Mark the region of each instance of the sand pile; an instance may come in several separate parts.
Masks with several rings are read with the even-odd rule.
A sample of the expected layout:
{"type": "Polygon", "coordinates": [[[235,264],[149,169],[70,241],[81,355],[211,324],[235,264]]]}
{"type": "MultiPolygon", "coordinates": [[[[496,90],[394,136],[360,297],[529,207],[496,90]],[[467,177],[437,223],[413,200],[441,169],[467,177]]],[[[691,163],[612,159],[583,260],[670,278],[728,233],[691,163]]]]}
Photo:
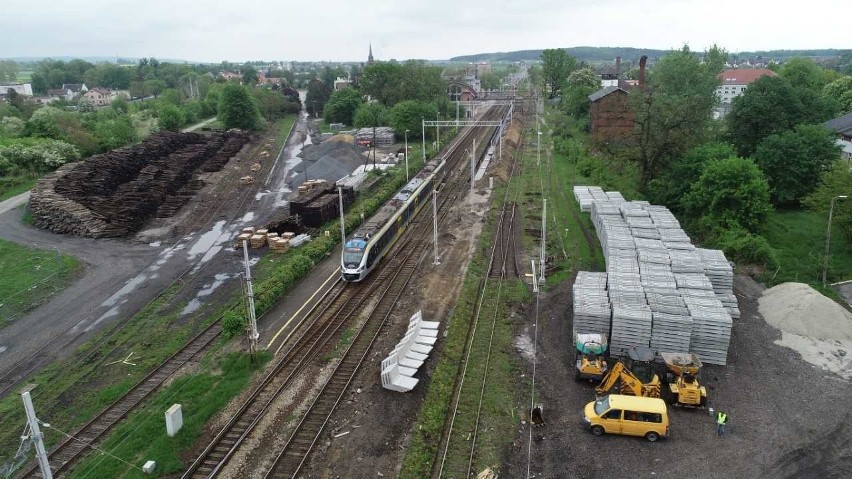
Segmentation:
{"type": "Polygon", "coordinates": [[[807,285],[800,283],[784,283],[765,291],[759,301],[759,310],[766,322],[782,331],[782,339],[775,343],[795,350],[801,354],[803,359],[822,368],[836,373],[847,379],[852,379],[852,313],[807,285]]]}

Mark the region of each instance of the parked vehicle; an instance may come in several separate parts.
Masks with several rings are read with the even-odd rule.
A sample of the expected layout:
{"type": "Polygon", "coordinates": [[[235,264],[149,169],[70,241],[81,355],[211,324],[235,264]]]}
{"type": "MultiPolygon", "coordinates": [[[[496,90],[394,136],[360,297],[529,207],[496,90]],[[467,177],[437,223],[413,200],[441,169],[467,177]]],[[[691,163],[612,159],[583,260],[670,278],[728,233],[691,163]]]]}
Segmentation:
{"type": "Polygon", "coordinates": [[[669,419],[666,404],[662,399],[645,397],[611,394],[598,399],[587,404],[584,409],[583,421],[593,434],[599,436],[607,433],[646,437],[649,441],[654,442],[669,435],[669,419]]]}

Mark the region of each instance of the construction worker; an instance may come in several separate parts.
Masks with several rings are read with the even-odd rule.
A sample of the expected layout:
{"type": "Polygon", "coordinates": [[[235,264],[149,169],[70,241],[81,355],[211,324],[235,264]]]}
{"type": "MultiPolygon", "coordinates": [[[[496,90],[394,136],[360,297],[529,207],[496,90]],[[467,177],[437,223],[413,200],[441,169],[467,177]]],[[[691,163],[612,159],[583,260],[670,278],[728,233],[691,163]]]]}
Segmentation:
{"type": "Polygon", "coordinates": [[[717,429],[717,435],[721,437],[724,435],[724,429],[728,419],[726,415],[728,414],[718,410],[716,419],[717,429]]]}

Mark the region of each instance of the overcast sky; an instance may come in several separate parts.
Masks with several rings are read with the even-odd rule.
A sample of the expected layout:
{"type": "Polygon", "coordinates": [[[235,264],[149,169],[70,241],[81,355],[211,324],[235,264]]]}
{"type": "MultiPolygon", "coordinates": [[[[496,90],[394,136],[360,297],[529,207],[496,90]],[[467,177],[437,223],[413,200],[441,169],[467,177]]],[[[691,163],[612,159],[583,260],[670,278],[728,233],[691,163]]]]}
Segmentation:
{"type": "Polygon", "coordinates": [[[298,2],[288,0],[2,0],[0,57],[45,56],[90,56],[155,57],[207,62],[257,60],[303,60],[364,61],[370,41],[377,60],[417,58],[442,59],[465,54],[576,46],[620,46],[661,49],[677,48],[687,42],[696,51],[716,43],[732,52],[777,49],[852,48],[848,0],[812,0],[789,7],[779,0],[463,0],[329,0],[298,2]]]}

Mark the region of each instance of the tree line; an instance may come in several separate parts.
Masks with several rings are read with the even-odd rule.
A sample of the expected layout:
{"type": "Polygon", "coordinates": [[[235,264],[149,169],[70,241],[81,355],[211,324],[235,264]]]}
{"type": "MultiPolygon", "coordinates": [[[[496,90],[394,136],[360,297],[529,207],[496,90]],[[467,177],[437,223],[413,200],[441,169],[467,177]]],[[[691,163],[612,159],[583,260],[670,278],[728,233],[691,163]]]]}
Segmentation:
{"type": "MultiPolygon", "coordinates": [[[[729,114],[722,120],[714,119],[720,73],[724,68],[728,53],[715,45],[700,55],[687,47],[668,53],[648,71],[646,87],[629,89],[628,104],[634,127],[605,143],[585,144],[569,129],[562,129],[554,147],[577,160],[580,173],[593,176],[602,174],[602,157],[585,157],[578,152],[587,146],[634,168],[639,192],[651,202],[668,206],[701,242],[723,249],[737,260],[774,267],[778,261],[764,236],[769,215],[773,210],[806,208],[825,213],[832,197],[852,191],[852,175],[846,162],[841,161],[834,133],[823,126],[824,121],[852,110],[852,77],[823,68],[808,58],[795,58],[777,67],[777,76],[763,76],[749,85],[743,94],[733,100],[729,114]]],[[[550,95],[559,97],[559,108],[569,115],[575,127],[588,129],[589,94],[600,89],[600,82],[592,72],[551,53],[543,56],[539,84],[550,95]]],[[[852,241],[852,205],[837,205],[834,222],[852,241]]]]}

